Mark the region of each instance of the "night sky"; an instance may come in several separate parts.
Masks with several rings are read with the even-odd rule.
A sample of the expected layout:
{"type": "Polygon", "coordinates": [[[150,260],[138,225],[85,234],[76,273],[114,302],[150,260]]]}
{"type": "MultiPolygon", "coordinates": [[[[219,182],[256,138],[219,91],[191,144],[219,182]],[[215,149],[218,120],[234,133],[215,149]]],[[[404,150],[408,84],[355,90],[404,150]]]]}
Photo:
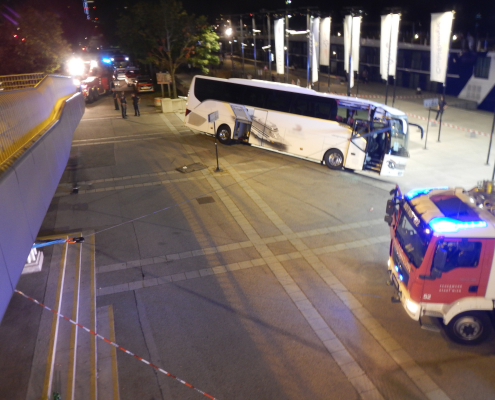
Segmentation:
{"type": "MultiPolygon", "coordinates": [[[[334,26],[340,24],[345,13],[344,8],[351,6],[362,8],[365,12],[362,28],[379,34],[380,15],[386,13],[388,7],[397,7],[402,14],[401,29],[410,29],[414,25],[416,31],[429,31],[430,13],[448,11],[452,9],[456,11],[453,29],[454,33],[469,33],[483,38],[487,35],[495,38],[495,0],[377,0],[365,2],[361,0],[354,3],[348,0],[292,0],[291,8],[296,9],[310,6],[318,7],[321,12],[322,16],[332,16],[334,26]]],[[[137,0],[94,0],[89,7],[96,7],[96,10],[90,9],[91,15],[98,18],[97,24],[86,21],[83,11],[82,0],[52,0],[48,1],[34,0],[0,0],[0,4],[5,4],[14,9],[18,8],[24,4],[30,2],[39,8],[47,9],[54,12],[61,17],[63,27],[69,41],[74,44],[93,32],[103,31],[109,38],[115,29],[115,22],[126,6],[130,9],[137,0]]],[[[188,13],[193,13],[197,15],[207,15],[212,23],[221,14],[227,16],[242,13],[258,13],[263,9],[272,11],[285,9],[285,0],[253,0],[246,2],[227,0],[183,0],[184,7],[188,13]]]]}

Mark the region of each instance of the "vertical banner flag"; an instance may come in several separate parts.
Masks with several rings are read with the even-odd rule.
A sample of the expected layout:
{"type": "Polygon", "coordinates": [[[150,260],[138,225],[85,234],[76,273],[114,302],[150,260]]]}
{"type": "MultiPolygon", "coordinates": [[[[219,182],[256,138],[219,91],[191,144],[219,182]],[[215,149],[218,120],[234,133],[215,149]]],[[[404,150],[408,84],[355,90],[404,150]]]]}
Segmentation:
{"type": "Polygon", "coordinates": [[[312,22],[311,32],[312,50],[312,81],[313,83],[318,81],[319,61],[319,46],[320,24],[320,18],[315,18],[312,22]]]}
{"type": "Polygon", "coordinates": [[[381,28],[380,51],[380,74],[383,80],[387,80],[387,75],[395,77],[397,65],[397,51],[399,27],[400,18],[400,14],[389,14],[381,17],[381,28]]]}
{"type": "Polygon", "coordinates": [[[329,66],[330,54],[330,34],[331,18],[328,17],[323,19],[320,26],[320,65],[329,66]]]}
{"type": "Polygon", "coordinates": [[[282,18],[274,21],[274,28],[275,48],[276,68],[277,74],[284,74],[284,19],[282,18]]]}
{"type": "Polygon", "coordinates": [[[445,84],[446,80],[448,58],[450,45],[450,39],[453,17],[453,12],[446,12],[444,13],[435,13],[431,14],[431,55],[430,76],[430,80],[445,84]]]}
{"type": "MultiPolygon", "coordinates": [[[[351,69],[353,71],[358,71],[359,65],[359,55],[360,35],[360,31],[361,17],[352,17],[351,15],[347,15],[344,19],[344,67],[345,71],[349,73],[349,57],[351,49],[351,38],[352,40],[352,46],[351,69]]],[[[351,78],[350,87],[352,88],[354,85],[354,74],[351,74],[351,78]]]]}

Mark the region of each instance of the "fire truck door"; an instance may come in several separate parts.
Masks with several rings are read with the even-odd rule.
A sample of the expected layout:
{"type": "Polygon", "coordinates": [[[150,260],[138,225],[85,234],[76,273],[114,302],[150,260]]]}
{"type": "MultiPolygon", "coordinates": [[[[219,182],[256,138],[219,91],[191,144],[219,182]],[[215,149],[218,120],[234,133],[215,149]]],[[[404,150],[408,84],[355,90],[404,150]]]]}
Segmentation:
{"type": "Polygon", "coordinates": [[[429,276],[424,279],[422,302],[443,303],[449,304],[461,298],[469,297],[484,296],[479,289],[484,255],[483,248],[484,240],[480,239],[445,239],[437,245],[429,276]],[[439,252],[444,252],[444,262],[437,262],[437,256],[439,252]]]}

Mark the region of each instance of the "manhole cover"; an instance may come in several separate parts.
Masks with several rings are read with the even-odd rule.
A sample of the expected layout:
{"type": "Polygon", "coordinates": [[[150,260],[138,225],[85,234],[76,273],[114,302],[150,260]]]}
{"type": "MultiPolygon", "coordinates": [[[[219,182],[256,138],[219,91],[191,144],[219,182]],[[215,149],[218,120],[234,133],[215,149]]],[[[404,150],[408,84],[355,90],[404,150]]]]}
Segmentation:
{"type": "Polygon", "coordinates": [[[195,163],[181,167],[175,169],[182,173],[188,173],[196,171],[205,169],[208,167],[203,164],[199,163],[195,163]]]}
{"type": "Polygon", "coordinates": [[[201,205],[202,204],[212,203],[216,201],[211,197],[208,196],[208,197],[197,198],[197,202],[201,205]]]}

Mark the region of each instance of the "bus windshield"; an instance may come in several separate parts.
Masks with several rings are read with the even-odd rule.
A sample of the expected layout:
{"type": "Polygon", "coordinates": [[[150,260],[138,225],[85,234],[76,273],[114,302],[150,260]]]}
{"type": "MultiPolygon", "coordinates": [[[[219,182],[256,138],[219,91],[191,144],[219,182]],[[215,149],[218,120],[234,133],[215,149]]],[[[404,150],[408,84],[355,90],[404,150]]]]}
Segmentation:
{"type": "Polygon", "coordinates": [[[401,213],[396,230],[396,237],[400,244],[402,249],[412,264],[416,269],[420,266],[424,258],[429,242],[429,237],[420,234],[415,226],[409,220],[403,208],[401,206],[401,213]]]}

